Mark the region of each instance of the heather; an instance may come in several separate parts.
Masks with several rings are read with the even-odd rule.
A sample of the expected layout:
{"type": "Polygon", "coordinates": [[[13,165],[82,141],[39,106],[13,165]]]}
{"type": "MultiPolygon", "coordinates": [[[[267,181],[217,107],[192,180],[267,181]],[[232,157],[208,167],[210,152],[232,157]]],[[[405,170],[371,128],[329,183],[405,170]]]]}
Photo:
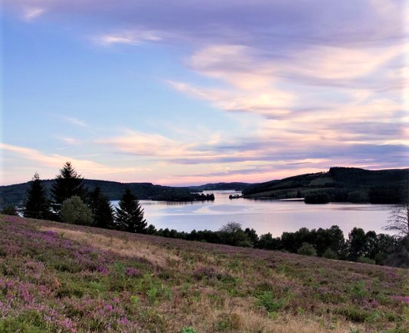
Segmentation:
{"type": "Polygon", "coordinates": [[[8,216],[0,216],[0,332],[186,332],[373,332],[404,333],[409,326],[409,275],[407,270],[270,251],[167,238],[8,216]]]}

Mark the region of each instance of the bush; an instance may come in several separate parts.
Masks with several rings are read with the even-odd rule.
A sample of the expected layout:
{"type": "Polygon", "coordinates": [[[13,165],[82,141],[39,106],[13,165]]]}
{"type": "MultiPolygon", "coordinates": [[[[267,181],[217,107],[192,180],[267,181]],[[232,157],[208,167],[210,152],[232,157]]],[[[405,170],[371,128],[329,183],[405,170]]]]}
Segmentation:
{"type": "Polygon", "coordinates": [[[83,202],[79,196],[73,196],[63,202],[60,213],[62,221],[68,223],[84,225],[90,225],[93,223],[92,212],[90,208],[85,204],[83,202]]]}
{"type": "Polygon", "coordinates": [[[298,249],[297,253],[301,255],[312,256],[317,256],[317,254],[316,250],[313,245],[312,245],[308,243],[304,242],[300,248],[298,249]]]}
{"type": "Polygon", "coordinates": [[[274,312],[280,310],[284,305],[283,301],[282,300],[278,300],[275,298],[273,293],[269,291],[267,291],[257,296],[256,306],[264,307],[268,312],[274,312]]]}
{"type": "Polygon", "coordinates": [[[339,258],[337,254],[338,253],[335,253],[332,249],[328,248],[327,248],[323,254],[322,256],[325,258],[330,259],[337,259],[339,258]]]}
{"type": "Polygon", "coordinates": [[[17,216],[18,214],[16,209],[14,205],[9,205],[5,206],[1,211],[1,214],[8,215],[17,216]]]}
{"type": "Polygon", "coordinates": [[[360,256],[357,260],[358,262],[368,264],[375,264],[375,260],[368,258],[364,256],[360,256]]]}

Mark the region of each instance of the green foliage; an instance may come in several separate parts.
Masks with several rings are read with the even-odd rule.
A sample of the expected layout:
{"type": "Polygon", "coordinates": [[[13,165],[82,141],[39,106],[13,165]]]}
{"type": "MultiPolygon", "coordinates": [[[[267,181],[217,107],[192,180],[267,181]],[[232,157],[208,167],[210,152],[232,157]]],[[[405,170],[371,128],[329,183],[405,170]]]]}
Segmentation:
{"type": "Polygon", "coordinates": [[[62,221],[68,223],[75,224],[88,225],[92,225],[93,221],[91,209],[84,203],[79,196],[73,196],[63,202],[60,213],[62,221]]]}
{"type": "Polygon", "coordinates": [[[337,259],[339,258],[337,254],[338,253],[335,253],[332,249],[328,248],[323,254],[323,257],[329,259],[337,259]]]}
{"type": "Polygon", "coordinates": [[[312,245],[308,243],[304,242],[300,248],[298,249],[297,253],[301,255],[312,256],[317,256],[317,253],[313,245],[312,245]]]}
{"type": "Polygon", "coordinates": [[[46,195],[46,191],[44,187],[41,183],[38,173],[35,174],[30,185],[30,188],[28,192],[27,198],[25,202],[24,213],[24,217],[40,219],[48,219],[50,216],[50,207],[49,202],[46,195]]]}
{"type": "Polygon", "coordinates": [[[220,320],[216,323],[216,330],[219,331],[225,331],[236,330],[240,329],[242,320],[241,321],[241,317],[238,314],[234,313],[229,313],[231,314],[226,314],[222,315],[220,320]]]}
{"type": "Polygon", "coordinates": [[[133,195],[128,188],[124,193],[119,203],[119,207],[116,208],[116,220],[115,218],[116,227],[120,230],[136,233],[146,233],[147,227],[147,223],[144,217],[144,212],[138,201],[137,197],[133,195]]]}
{"type": "Polygon", "coordinates": [[[360,256],[357,260],[357,262],[368,264],[374,264],[376,263],[375,260],[368,258],[364,256],[360,256]]]}
{"type": "Polygon", "coordinates": [[[358,323],[363,323],[367,321],[368,321],[371,316],[371,312],[365,310],[355,306],[351,306],[349,307],[342,308],[338,309],[335,309],[334,313],[344,316],[347,320],[358,323]]]}
{"type": "Polygon", "coordinates": [[[155,304],[158,294],[158,289],[156,287],[152,287],[146,292],[148,299],[151,304],[155,304]]]}
{"type": "Polygon", "coordinates": [[[47,327],[46,323],[39,312],[35,310],[30,310],[20,314],[20,315],[14,318],[8,318],[0,320],[0,332],[5,333],[13,333],[17,332],[22,333],[43,333],[47,327]]]}
{"type": "Polygon", "coordinates": [[[266,291],[256,296],[258,297],[257,298],[256,305],[260,307],[264,307],[268,312],[274,312],[279,310],[284,306],[284,302],[281,300],[276,299],[272,291],[266,291]]]}
{"type": "Polygon", "coordinates": [[[130,298],[131,303],[134,305],[138,305],[139,301],[139,297],[136,295],[132,295],[130,298]]]}
{"type": "Polygon", "coordinates": [[[182,333],[197,333],[197,332],[194,328],[190,327],[185,327],[179,332],[182,333]]]}
{"type": "Polygon", "coordinates": [[[14,205],[8,205],[6,206],[1,210],[1,214],[15,216],[19,215],[18,214],[16,208],[14,205]]]}
{"type": "Polygon", "coordinates": [[[240,223],[234,222],[230,222],[220,228],[218,235],[222,243],[235,246],[246,247],[253,247],[253,243],[251,242],[251,238],[258,238],[254,231],[248,230],[247,232],[243,231],[240,223]]]}

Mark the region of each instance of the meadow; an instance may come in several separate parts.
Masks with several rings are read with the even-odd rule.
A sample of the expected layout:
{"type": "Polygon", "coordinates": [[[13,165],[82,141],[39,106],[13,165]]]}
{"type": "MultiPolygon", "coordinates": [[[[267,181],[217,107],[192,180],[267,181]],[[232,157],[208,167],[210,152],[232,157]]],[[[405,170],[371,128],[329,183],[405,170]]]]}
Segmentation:
{"type": "Polygon", "coordinates": [[[262,333],[266,332],[307,333],[313,332],[356,333],[372,332],[381,333],[409,333],[409,277],[408,270],[284,253],[181,240],[23,218],[0,215],[0,332],[46,333],[125,332],[160,332],[183,333],[232,332],[262,333]]]}

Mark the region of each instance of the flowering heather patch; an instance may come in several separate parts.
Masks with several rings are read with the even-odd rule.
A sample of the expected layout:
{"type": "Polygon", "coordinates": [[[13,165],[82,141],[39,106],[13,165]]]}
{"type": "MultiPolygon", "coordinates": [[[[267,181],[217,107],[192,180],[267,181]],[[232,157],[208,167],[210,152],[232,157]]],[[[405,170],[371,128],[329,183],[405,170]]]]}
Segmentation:
{"type": "Polygon", "coordinates": [[[24,219],[12,216],[0,216],[0,332],[52,333],[121,332],[163,332],[178,333],[189,327],[197,333],[218,332],[295,332],[299,333],[322,332],[336,332],[407,333],[409,325],[409,275],[407,270],[300,256],[291,254],[185,241],[35,220],[24,219]]]}

